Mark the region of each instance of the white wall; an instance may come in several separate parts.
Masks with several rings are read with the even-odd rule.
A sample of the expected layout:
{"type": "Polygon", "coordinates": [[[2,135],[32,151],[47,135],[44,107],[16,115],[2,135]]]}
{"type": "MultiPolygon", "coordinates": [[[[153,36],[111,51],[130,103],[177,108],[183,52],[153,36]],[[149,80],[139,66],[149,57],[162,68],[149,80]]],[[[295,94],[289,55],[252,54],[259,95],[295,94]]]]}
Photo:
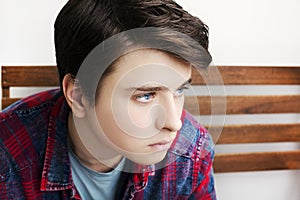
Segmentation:
{"type": "Polygon", "coordinates": [[[45,0],[41,1],[37,0],[29,0],[25,1],[15,0],[0,0],[0,65],[12,65],[51,64],[55,64],[54,43],[53,35],[54,30],[53,26],[55,18],[60,9],[67,0],[45,0]]]}
{"type": "Polygon", "coordinates": [[[202,0],[192,1],[176,0],[181,4],[189,11],[200,17],[210,28],[210,50],[213,56],[215,64],[226,65],[239,65],[243,64],[254,65],[300,65],[300,41],[299,37],[300,33],[300,15],[299,11],[300,7],[300,1],[296,0],[245,0],[241,1],[237,0],[202,0]]]}
{"type": "MultiPolygon", "coordinates": [[[[300,38],[300,28],[299,24],[300,18],[300,0],[250,0],[246,1],[234,0],[220,1],[214,0],[176,0],[188,10],[197,15],[210,26],[210,50],[215,64],[222,65],[300,65],[300,38]]],[[[15,0],[0,0],[0,65],[42,65],[55,64],[53,34],[53,23],[59,10],[67,0],[29,0],[25,1],[15,0]]],[[[277,171],[273,172],[216,174],[216,186],[219,200],[295,200],[300,200],[300,171],[277,171]]],[[[296,120],[292,117],[287,119],[296,120]]]]}

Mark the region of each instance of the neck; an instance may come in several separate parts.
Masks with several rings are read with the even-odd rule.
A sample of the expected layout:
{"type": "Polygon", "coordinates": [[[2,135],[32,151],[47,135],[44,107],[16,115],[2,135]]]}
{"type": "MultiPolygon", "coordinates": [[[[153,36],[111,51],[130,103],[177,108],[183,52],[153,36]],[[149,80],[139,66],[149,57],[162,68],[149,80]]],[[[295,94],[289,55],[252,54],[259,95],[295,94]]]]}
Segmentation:
{"type": "MultiPolygon", "coordinates": [[[[73,117],[72,113],[70,113],[68,119],[68,138],[70,146],[77,157],[82,164],[91,169],[98,172],[108,172],[112,170],[120,161],[123,157],[120,155],[116,155],[109,157],[104,158],[100,160],[94,157],[88,148],[87,149],[88,144],[85,145],[80,138],[79,134],[75,126],[73,117]]],[[[103,144],[98,144],[99,148],[103,147],[105,148],[103,152],[107,152],[107,147],[103,144]]],[[[92,131],[88,129],[84,131],[84,133],[88,133],[92,131]]],[[[84,123],[80,123],[80,118],[78,121],[81,126],[79,127],[83,127],[84,123]]],[[[76,122],[77,124],[77,119],[76,122]]]]}

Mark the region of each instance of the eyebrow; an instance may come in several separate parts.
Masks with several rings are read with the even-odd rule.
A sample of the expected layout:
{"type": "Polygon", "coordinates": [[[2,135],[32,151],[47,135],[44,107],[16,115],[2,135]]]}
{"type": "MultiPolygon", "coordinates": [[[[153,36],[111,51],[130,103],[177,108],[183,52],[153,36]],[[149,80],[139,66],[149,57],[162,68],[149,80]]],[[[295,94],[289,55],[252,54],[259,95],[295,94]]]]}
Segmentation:
{"type": "MultiPolygon", "coordinates": [[[[168,89],[167,87],[161,86],[156,86],[152,87],[144,86],[145,87],[134,88],[130,88],[138,91],[146,91],[144,92],[151,91],[159,91],[168,89]]],[[[187,85],[191,84],[192,80],[191,78],[190,78],[177,88],[180,88],[186,85],[187,85]]]]}
{"type": "Polygon", "coordinates": [[[192,81],[191,77],[190,79],[189,79],[180,86],[179,88],[186,85],[190,85],[192,81]]]}

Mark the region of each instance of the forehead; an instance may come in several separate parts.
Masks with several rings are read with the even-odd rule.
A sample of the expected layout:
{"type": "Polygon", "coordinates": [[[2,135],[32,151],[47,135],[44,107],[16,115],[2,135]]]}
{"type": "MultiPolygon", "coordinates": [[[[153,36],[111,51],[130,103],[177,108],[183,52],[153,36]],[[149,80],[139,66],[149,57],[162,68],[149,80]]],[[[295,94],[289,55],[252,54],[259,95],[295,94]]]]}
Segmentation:
{"type": "Polygon", "coordinates": [[[176,74],[184,79],[189,79],[191,72],[191,66],[190,64],[179,59],[165,52],[160,51],[156,50],[148,49],[146,50],[139,50],[126,54],[121,57],[114,63],[113,67],[114,75],[119,77],[123,76],[127,74],[134,73],[134,75],[139,76],[145,75],[146,72],[149,78],[152,75],[160,75],[157,73],[164,73],[174,72],[168,75],[176,74]]]}

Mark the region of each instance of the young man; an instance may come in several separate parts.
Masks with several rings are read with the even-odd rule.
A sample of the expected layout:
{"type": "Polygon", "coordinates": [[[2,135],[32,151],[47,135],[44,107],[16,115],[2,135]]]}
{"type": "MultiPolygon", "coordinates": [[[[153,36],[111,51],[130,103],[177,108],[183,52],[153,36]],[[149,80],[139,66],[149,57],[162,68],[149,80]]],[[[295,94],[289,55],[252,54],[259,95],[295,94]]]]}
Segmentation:
{"type": "Polygon", "coordinates": [[[198,18],[191,15],[171,0],[89,0],[83,1],[69,0],[58,16],[55,23],[55,40],[57,64],[62,88],[35,94],[12,105],[1,113],[0,132],[0,199],[152,199],[216,199],[214,187],[212,163],[214,153],[212,141],[206,130],[202,127],[183,109],[184,91],[191,81],[191,67],[206,68],[210,61],[208,50],[208,29],[198,18]]]}

